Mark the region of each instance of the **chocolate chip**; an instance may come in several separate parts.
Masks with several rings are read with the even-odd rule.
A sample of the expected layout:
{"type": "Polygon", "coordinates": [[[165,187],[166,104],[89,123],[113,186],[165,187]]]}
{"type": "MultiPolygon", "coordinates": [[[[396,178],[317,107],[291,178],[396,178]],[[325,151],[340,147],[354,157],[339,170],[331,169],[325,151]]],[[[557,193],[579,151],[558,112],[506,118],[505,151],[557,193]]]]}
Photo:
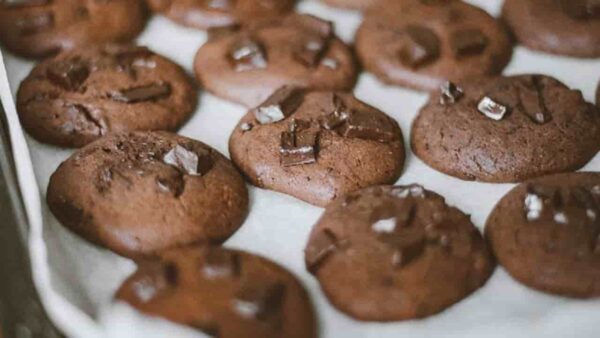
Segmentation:
{"type": "Polygon", "coordinates": [[[318,132],[313,130],[297,130],[297,121],[292,121],[290,127],[290,131],[284,132],[281,135],[280,153],[282,166],[287,167],[315,163],[316,161],[316,157],[318,138],[318,132]]]}
{"type": "Polygon", "coordinates": [[[283,305],[283,301],[285,294],[285,285],[280,283],[264,284],[265,283],[255,284],[245,283],[236,294],[233,303],[235,311],[241,316],[249,319],[265,321],[277,316],[280,312],[283,305]]]}
{"type": "Polygon", "coordinates": [[[39,6],[49,4],[51,0],[1,0],[0,3],[0,7],[11,8],[27,7],[32,6],[39,6]]]}
{"type": "Polygon", "coordinates": [[[486,96],[480,100],[477,107],[479,112],[489,118],[498,121],[502,120],[508,111],[508,107],[505,106],[495,101],[491,98],[486,96]]]}
{"type": "Polygon", "coordinates": [[[421,256],[425,248],[425,235],[422,229],[416,228],[414,229],[406,230],[378,236],[378,239],[393,249],[394,251],[392,258],[392,264],[396,267],[403,267],[414,261],[417,258],[421,256]]]}
{"type": "Polygon", "coordinates": [[[50,12],[44,12],[42,13],[32,14],[18,18],[15,24],[19,31],[21,35],[29,35],[34,34],[48,30],[54,27],[54,14],[50,12]]]}
{"type": "Polygon", "coordinates": [[[202,268],[202,275],[208,279],[218,279],[234,277],[238,276],[240,272],[240,261],[239,256],[237,253],[216,248],[209,248],[206,254],[202,268]]]}
{"type": "Polygon", "coordinates": [[[143,86],[135,87],[127,89],[120,90],[110,95],[111,99],[119,102],[130,103],[135,103],[154,100],[162,98],[171,95],[171,87],[169,84],[160,82],[162,83],[155,83],[143,86]]]}
{"type": "Polygon", "coordinates": [[[348,115],[346,107],[338,95],[334,94],[332,96],[332,112],[329,114],[321,118],[320,122],[322,127],[328,130],[335,130],[347,121],[348,115]]]}
{"type": "Polygon", "coordinates": [[[436,60],[440,54],[440,42],[435,32],[428,28],[420,26],[408,26],[405,30],[405,37],[402,41],[402,46],[399,55],[400,61],[404,64],[412,68],[419,68],[436,60]]]}
{"type": "Polygon", "coordinates": [[[230,50],[229,57],[230,62],[237,72],[249,71],[259,69],[263,69],[267,67],[267,59],[266,52],[262,44],[257,41],[253,38],[247,35],[243,35],[236,40],[235,40],[230,50]]]}
{"type": "Polygon", "coordinates": [[[543,92],[544,88],[538,76],[531,76],[531,84],[524,84],[519,89],[520,100],[524,113],[534,122],[538,124],[544,124],[550,121],[552,117],[546,106],[543,92]]]}
{"type": "Polygon", "coordinates": [[[261,124],[269,124],[283,120],[293,114],[297,110],[304,100],[304,91],[298,88],[285,86],[279,89],[274,93],[264,102],[261,105],[254,109],[254,114],[257,120],[261,124]]]}
{"type": "Polygon", "coordinates": [[[76,131],[83,132],[95,135],[101,136],[106,134],[108,127],[104,119],[100,117],[97,110],[91,111],[82,105],[78,104],[67,104],[65,114],[68,118],[69,123],[73,123],[70,127],[71,131],[76,131]]]}
{"type": "Polygon", "coordinates": [[[450,105],[456,103],[464,94],[463,89],[450,81],[446,81],[440,88],[441,95],[440,98],[440,105],[450,105]]]}
{"type": "Polygon", "coordinates": [[[391,122],[384,117],[360,111],[350,111],[345,122],[339,129],[339,133],[344,137],[353,138],[357,138],[385,143],[391,142],[397,138],[395,131],[391,122]]]}
{"type": "Polygon", "coordinates": [[[178,169],[183,173],[194,176],[201,176],[207,173],[212,165],[212,161],[208,153],[200,155],[193,151],[191,151],[180,145],[177,145],[163,156],[163,161],[165,164],[170,165],[178,169]]]}
{"type": "Polygon", "coordinates": [[[63,60],[52,63],[48,68],[46,72],[49,81],[58,86],[59,86],[68,91],[77,91],[87,79],[90,73],[88,65],[80,59],[71,59],[67,60],[63,60]]]}
{"type": "Polygon", "coordinates": [[[311,240],[305,251],[305,264],[307,269],[310,273],[315,274],[329,256],[339,249],[339,241],[330,229],[325,229],[318,232],[311,240]]]}
{"type": "Polygon", "coordinates": [[[593,18],[600,17],[600,2],[596,0],[560,0],[560,4],[562,11],[572,18],[578,20],[585,20],[593,18]]]}
{"type": "Polygon", "coordinates": [[[489,43],[489,39],[478,29],[464,29],[453,32],[450,39],[452,48],[455,55],[458,58],[471,55],[481,54],[485,49],[489,43]]]}
{"type": "Polygon", "coordinates": [[[185,188],[185,182],[183,178],[182,173],[178,170],[174,170],[160,175],[156,178],[156,182],[160,191],[171,194],[176,198],[180,196],[183,192],[185,188]]]}

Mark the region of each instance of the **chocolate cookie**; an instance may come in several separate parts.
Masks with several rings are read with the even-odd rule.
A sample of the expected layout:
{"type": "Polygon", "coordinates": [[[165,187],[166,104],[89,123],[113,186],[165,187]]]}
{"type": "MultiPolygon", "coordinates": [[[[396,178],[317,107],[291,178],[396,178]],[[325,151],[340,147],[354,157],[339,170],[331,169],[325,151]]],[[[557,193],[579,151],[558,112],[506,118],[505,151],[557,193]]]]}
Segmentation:
{"type": "Polygon", "coordinates": [[[324,0],[322,1],[330,5],[344,8],[361,10],[365,10],[378,3],[384,2],[382,0],[324,0]]]}
{"type": "Polygon", "coordinates": [[[367,15],[356,36],[356,48],[359,59],[365,68],[387,83],[400,85],[420,90],[435,90],[446,80],[457,81],[476,76],[499,74],[510,60],[512,53],[512,46],[508,35],[498,21],[481,9],[460,1],[403,0],[398,2],[388,1],[376,7],[367,15]]]}
{"type": "Polygon", "coordinates": [[[380,111],[356,99],[351,94],[338,92],[306,92],[290,87],[283,87],[266,101],[242,118],[230,139],[229,146],[232,159],[254,185],[288,194],[315,205],[324,206],[340,195],[368,186],[394,183],[401,174],[405,156],[401,130],[395,121],[380,111]]]}
{"type": "Polygon", "coordinates": [[[47,194],[47,201],[51,211],[64,226],[88,240],[124,256],[135,258],[153,256],[165,249],[197,243],[221,243],[236,231],[245,219],[248,207],[248,196],[244,181],[229,161],[215,150],[200,142],[165,132],[132,132],[111,134],[75,152],[69,159],[62,163],[51,177],[47,194]]]}
{"type": "Polygon", "coordinates": [[[529,48],[550,53],[576,57],[595,58],[600,57],[600,2],[593,0],[505,0],[503,10],[503,17],[514,33],[518,41],[529,48]]]}
{"type": "Polygon", "coordinates": [[[317,334],[315,315],[306,291],[296,278],[282,267],[266,259],[244,252],[212,247],[194,247],[166,252],[160,256],[160,261],[140,266],[137,272],[126,280],[116,295],[117,299],[128,303],[144,313],[154,316],[159,316],[177,323],[192,327],[213,337],[226,338],[316,338],[317,334]]]}
{"type": "Polygon", "coordinates": [[[156,12],[162,13],[174,21],[187,26],[202,29],[207,29],[217,27],[223,27],[254,22],[261,20],[276,18],[284,14],[292,11],[295,5],[296,0],[245,0],[241,1],[237,0],[146,0],[150,8],[156,12]]]}
{"type": "Polygon", "coordinates": [[[514,278],[531,287],[542,291],[565,296],[586,298],[591,297],[600,297],[600,173],[571,173],[551,176],[526,182],[513,189],[498,203],[487,221],[486,234],[499,261],[514,278]]]}
{"type": "Polygon", "coordinates": [[[439,93],[433,95],[413,123],[411,139],[412,148],[416,155],[433,168],[450,175],[463,179],[490,182],[517,182],[547,174],[572,171],[584,166],[600,149],[600,110],[584,100],[580,91],[570,89],[556,79],[541,75],[520,75],[520,76],[474,79],[457,85],[450,83],[445,84],[439,93]]]}
{"type": "Polygon", "coordinates": [[[306,268],[317,277],[324,292],[333,305],[341,311],[359,320],[374,321],[395,321],[426,317],[437,313],[461,300],[482,286],[492,273],[495,265],[482,237],[466,215],[456,208],[447,206],[442,197],[418,185],[371,187],[340,198],[329,205],[311,233],[305,252],[306,268]]]}
{"type": "Polygon", "coordinates": [[[83,0],[79,1],[69,0],[6,0],[0,2],[0,42],[9,50],[20,55],[30,57],[43,57],[64,50],[85,45],[103,44],[109,42],[127,42],[135,38],[145,26],[147,15],[143,0],[83,0]]]}
{"type": "Polygon", "coordinates": [[[195,108],[198,96],[193,85],[183,69],[169,60],[143,47],[119,45],[105,45],[107,46],[81,48],[63,53],[36,66],[31,73],[22,83],[18,93],[17,106],[21,121],[25,129],[35,138],[42,142],[63,146],[80,147],[110,132],[141,130],[175,130],[187,120],[195,108]]]}
{"type": "Polygon", "coordinates": [[[286,85],[302,87],[318,90],[350,90],[355,83],[357,71],[351,49],[335,36],[331,22],[324,21],[314,16],[294,14],[281,19],[274,20],[216,37],[201,47],[195,59],[195,69],[197,77],[204,87],[216,95],[249,107],[254,107],[264,101],[279,88],[286,85]]]}

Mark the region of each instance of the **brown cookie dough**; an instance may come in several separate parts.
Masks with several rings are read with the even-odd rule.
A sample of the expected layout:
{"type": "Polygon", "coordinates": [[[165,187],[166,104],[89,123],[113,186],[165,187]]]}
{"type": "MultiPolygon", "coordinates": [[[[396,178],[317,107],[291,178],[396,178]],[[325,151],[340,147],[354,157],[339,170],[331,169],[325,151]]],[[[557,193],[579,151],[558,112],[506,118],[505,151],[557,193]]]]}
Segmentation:
{"type": "Polygon", "coordinates": [[[519,76],[475,79],[456,85],[448,83],[436,94],[432,95],[428,104],[422,109],[413,123],[411,139],[412,148],[416,155],[433,168],[442,172],[462,179],[490,182],[517,182],[547,174],[572,171],[582,167],[595,156],[600,149],[600,110],[584,100],[579,90],[572,90],[556,79],[542,75],[521,75],[519,76]]]}
{"type": "Polygon", "coordinates": [[[292,11],[295,5],[296,0],[146,0],[150,8],[154,11],[165,15],[176,22],[193,28],[206,29],[218,27],[225,27],[240,24],[256,22],[262,20],[276,18],[287,13],[292,11]]]}
{"type": "Polygon", "coordinates": [[[93,45],[111,42],[128,42],[134,39],[142,30],[145,26],[147,15],[143,0],[102,0],[7,0],[0,2],[0,42],[9,50],[20,55],[30,57],[43,57],[65,50],[86,45],[93,45]]]}
{"type": "Polygon", "coordinates": [[[385,0],[321,0],[329,5],[339,7],[351,9],[361,10],[365,10],[375,5],[376,4],[381,3],[385,0]]]}
{"type": "Polygon", "coordinates": [[[306,291],[296,278],[282,267],[266,259],[244,252],[212,247],[194,247],[166,252],[160,256],[160,261],[140,266],[137,272],[126,280],[116,295],[117,300],[125,301],[145,314],[162,317],[174,322],[192,327],[213,337],[228,338],[317,338],[317,330],[314,312],[306,291]]]}
{"type": "Polygon", "coordinates": [[[503,10],[503,17],[520,43],[532,49],[550,53],[583,58],[595,58],[600,57],[600,2],[593,0],[505,0],[503,10]]]}
{"type": "Polygon", "coordinates": [[[230,152],[233,161],[254,185],[288,194],[315,205],[324,206],[337,197],[358,189],[373,185],[394,183],[401,174],[405,157],[402,133],[397,123],[382,112],[358,100],[352,94],[337,92],[307,92],[289,87],[283,87],[264,103],[251,111],[241,120],[231,136],[229,144],[230,152]]]}
{"type": "Polygon", "coordinates": [[[510,192],[498,203],[487,221],[486,234],[499,261],[513,277],[530,287],[546,292],[565,296],[586,298],[593,297],[600,297],[600,173],[570,173],[550,176],[523,183],[510,192]]]}
{"type": "Polygon", "coordinates": [[[165,132],[134,132],[112,134],[97,141],[74,153],[69,159],[62,163],[51,177],[47,194],[47,201],[51,211],[64,226],[91,242],[107,248],[121,255],[133,258],[140,258],[153,256],[165,249],[197,243],[221,243],[234,233],[244,221],[248,208],[248,195],[244,181],[229,161],[215,150],[200,142],[165,132]]]}
{"type": "Polygon", "coordinates": [[[264,101],[279,88],[286,85],[302,87],[317,90],[350,90],[354,85],[357,74],[355,62],[350,48],[335,36],[331,23],[309,15],[294,14],[284,18],[271,21],[225,34],[212,39],[201,47],[196,56],[195,63],[196,76],[205,88],[216,95],[249,107],[254,107],[264,101]]]}
{"type": "Polygon", "coordinates": [[[17,99],[17,107],[21,122],[26,130],[35,138],[41,142],[70,147],[80,147],[110,132],[142,130],[177,130],[194,111],[197,101],[197,94],[193,84],[182,68],[171,61],[143,47],[123,45],[106,45],[76,49],[63,53],[36,66],[20,86],[17,99]]]}
{"type": "Polygon", "coordinates": [[[464,298],[482,286],[493,272],[495,264],[482,237],[466,215],[457,209],[447,205],[442,197],[418,185],[372,187],[342,197],[330,204],[311,233],[305,252],[307,269],[317,277],[325,294],[335,307],[356,319],[368,321],[395,321],[426,317],[440,312],[464,298]]]}
{"type": "Polygon", "coordinates": [[[512,53],[512,46],[508,35],[499,22],[481,9],[460,1],[403,0],[396,2],[384,2],[369,12],[357,33],[356,46],[358,57],[364,67],[384,82],[426,91],[436,90],[446,80],[457,81],[476,76],[499,74],[510,60],[512,53]]]}

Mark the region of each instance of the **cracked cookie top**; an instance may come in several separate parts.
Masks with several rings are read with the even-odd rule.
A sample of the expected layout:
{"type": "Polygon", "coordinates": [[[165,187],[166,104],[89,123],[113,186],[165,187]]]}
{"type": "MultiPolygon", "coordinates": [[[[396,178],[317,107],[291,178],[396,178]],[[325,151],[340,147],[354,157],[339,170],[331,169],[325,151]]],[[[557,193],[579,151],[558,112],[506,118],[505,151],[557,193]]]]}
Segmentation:
{"type": "Polygon", "coordinates": [[[556,79],[542,75],[522,75],[518,76],[475,79],[456,84],[448,83],[442,87],[439,93],[432,95],[429,102],[420,112],[413,124],[411,139],[412,147],[417,156],[437,170],[462,179],[490,182],[517,182],[547,174],[572,171],[582,167],[600,150],[600,113],[597,107],[585,101],[580,91],[571,89],[556,79]]]}
{"type": "Polygon", "coordinates": [[[186,121],[195,108],[197,99],[194,87],[181,67],[144,47],[125,45],[105,45],[98,47],[79,49],[63,53],[36,66],[20,86],[17,101],[17,106],[21,121],[25,129],[35,138],[41,142],[70,147],[80,147],[110,132],[141,130],[175,130],[186,121]]]}

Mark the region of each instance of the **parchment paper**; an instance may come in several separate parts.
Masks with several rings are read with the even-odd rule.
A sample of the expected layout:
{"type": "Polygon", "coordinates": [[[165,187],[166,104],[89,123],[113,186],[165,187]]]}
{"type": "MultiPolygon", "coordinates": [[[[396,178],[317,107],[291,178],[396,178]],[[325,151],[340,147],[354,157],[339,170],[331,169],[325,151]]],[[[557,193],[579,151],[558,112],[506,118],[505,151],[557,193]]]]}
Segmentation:
{"type": "MultiPolygon", "coordinates": [[[[484,288],[441,314],[424,320],[387,324],[362,323],[351,319],[334,309],[323,296],[315,279],[304,270],[303,251],[309,232],[323,210],[288,196],[251,187],[251,213],[243,226],[225,245],[229,247],[242,249],[270,258],[295,273],[309,290],[319,316],[322,338],[473,337],[600,337],[600,301],[580,301],[546,295],[527,288],[511,279],[500,267],[484,288]]],[[[2,83],[3,71],[0,66],[0,91],[8,116],[19,175],[19,181],[25,200],[30,226],[30,244],[34,277],[42,299],[53,320],[70,337],[188,337],[203,336],[190,330],[156,319],[151,319],[137,314],[125,305],[112,303],[112,295],[125,277],[136,268],[132,262],[89,244],[63,229],[49,212],[45,203],[45,192],[49,177],[56,168],[72,151],[41,144],[22,133],[9,93],[14,96],[22,79],[29,73],[33,63],[4,54],[11,91],[2,83]]],[[[481,229],[494,204],[513,186],[466,182],[435,172],[409,152],[405,171],[398,183],[420,183],[446,197],[449,203],[472,215],[473,222],[481,229]]],[[[588,100],[592,101],[597,83],[600,78],[600,60],[581,60],[544,55],[518,47],[506,74],[540,72],[555,76],[569,85],[581,89],[588,100]]],[[[201,91],[198,111],[179,133],[208,143],[226,155],[228,137],[245,110],[201,91]]],[[[381,84],[371,75],[363,73],[355,90],[356,96],[396,118],[402,127],[407,144],[411,122],[427,98],[424,94],[381,84]]],[[[191,72],[194,53],[207,38],[204,32],[180,27],[161,17],[154,17],[138,41],[174,60],[191,72]]],[[[360,13],[334,9],[313,1],[304,1],[299,6],[299,11],[308,12],[335,21],[338,35],[350,43],[361,18],[360,13]]],[[[499,12],[501,0],[472,0],[495,15],[499,12]]],[[[600,154],[583,169],[600,171],[600,154]]]]}

